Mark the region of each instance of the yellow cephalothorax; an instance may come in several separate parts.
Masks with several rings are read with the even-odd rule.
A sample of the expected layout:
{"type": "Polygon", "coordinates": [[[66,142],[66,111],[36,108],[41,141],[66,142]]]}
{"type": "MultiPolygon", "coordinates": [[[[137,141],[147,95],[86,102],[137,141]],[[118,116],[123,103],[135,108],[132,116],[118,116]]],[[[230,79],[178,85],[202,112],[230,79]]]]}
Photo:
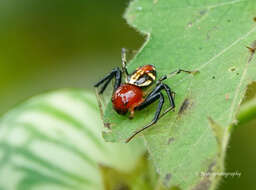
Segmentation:
{"type": "Polygon", "coordinates": [[[154,66],[152,65],[144,65],[144,66],[137,68],[132,74],[127,77],[127,83],[141,87],[146,87],[150,85],[155,81],[156,77],[156,71],[154,66]]]}

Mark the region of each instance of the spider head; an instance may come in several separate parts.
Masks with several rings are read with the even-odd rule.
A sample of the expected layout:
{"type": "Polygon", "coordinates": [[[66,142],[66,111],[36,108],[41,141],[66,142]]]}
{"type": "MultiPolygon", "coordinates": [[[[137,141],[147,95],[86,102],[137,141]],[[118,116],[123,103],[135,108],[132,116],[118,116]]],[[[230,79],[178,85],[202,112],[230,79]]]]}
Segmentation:
{"type": "Polygon", "coordinates": [[[156,71],[154,66],[152,65],[145,65],[136,69],[132,74],[127,77],[127,83],[130,84],[140,87],[145,87],[149,86],[155,81],[156,77],[156,71]]]}

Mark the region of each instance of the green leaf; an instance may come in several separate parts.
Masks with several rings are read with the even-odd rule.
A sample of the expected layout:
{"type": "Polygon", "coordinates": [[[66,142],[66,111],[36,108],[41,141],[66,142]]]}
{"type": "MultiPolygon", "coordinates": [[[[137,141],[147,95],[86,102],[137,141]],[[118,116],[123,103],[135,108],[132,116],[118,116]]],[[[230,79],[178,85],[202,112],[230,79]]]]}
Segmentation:
{"type": "Polygon", "coordinates": [[[104,189],[100,168],[100,166],[108,167],[118,171],[126,173],[132,171],[144,153],[144,145],[137,141],[128,146],[120,144],[105,143],[100,134],[102,123],[98,113],[95,95],[81,90],[61,90],[56,92],[50,93],[33,98],[18,106],[14,109],[3,116],[0,123],[0,190],[30,190],[49,189],[53,190],[78,189],[89,190],[93,189],[98,190],[104,189]]]}
{"type": "MultiPolygon", "coordinates": [[[[222,171],[225,154],[232,127],[229,126],[236,121],[236,115],[240,104],[244,96],[247,85],[256,79],[256,65],[253,51],[249,51],[246,47],[256,48],[253,42],[256,38],[256,25],[255,21],[256,11],[256,2],[252,0],[195,0],[179,1],[171,0],[167,1],[161,0],[142,0],[138,1],[132,1],[125,15],[128,23],[140,31],[147,35],[147,41],[139,52],[129,64],[130,72],[140,65],[151,64],[156,66],[158,73],[158,77],[176,70],[180,68],[188,70],[198,70],[200,74],[194,75],[181,74],[165,81],[176,93],[175,99],[176,111],[167,113],[155,126],[142,133],[144,137],[155,166],[165,184],[169,186],[177,186],[183,190],[191,189],[196,190],[214,188],[217,183],[218,177],[210,176],[201,176],[202,172],[214,172],[222,171]]],[[[129,120],[128,116],[121,116],[116,113],[109,104],[105,113],[105,122],[110,124],[111,130],[104,132],[104,138],[108,141],[123,141],[152,120],[157,104],[155,103],[144,110],[137,112],[133,120],[129,120]]],[[[165,110],[168,106],[168,101],[166,101],[165,110]]]]}

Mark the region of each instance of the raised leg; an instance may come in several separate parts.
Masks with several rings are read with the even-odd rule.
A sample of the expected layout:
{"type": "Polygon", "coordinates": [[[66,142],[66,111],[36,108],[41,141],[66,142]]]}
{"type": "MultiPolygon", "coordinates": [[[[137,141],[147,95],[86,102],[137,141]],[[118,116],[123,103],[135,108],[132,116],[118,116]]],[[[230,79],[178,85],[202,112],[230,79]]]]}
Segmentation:
{"type": "Polygon", "coordinates": [[[129,75],[127,69],[127,63],[126,54],[127,50],[124,48],[122,48],[121,53],[122,65],[122,69],[123,71],[126,75],[127,77],[129,75]]]}
{"type": "Polygon", "coordinates": [[[98,87],[102,84],[104,83],[104,84],[100,91],[99,90],[99,94],[102,94],[106,88],[109,83],[110,83],[111,79],[115,77],[114,92],[121,84],[122,74],[121,70],[117,67],[118,68],[115,68],[108,74],[102,79],[94,85],[94,87],[98,87]]]}
{"type": "Polygon", "coordinates": [[[191,71],[180,69],[178,69],[178,70],[165,75],[161,77],[158,81],[158,83],[162,82],[162,81],[172,77],[176,75],[181,73],[182,72],[190,74],[195,74],[199,72],[200,71],[191,71]]]}
{"type": "Polygon", "coordinates": [[[122,69],[123,73],[125,73],[127,77],[129,74],[127,68],[127,58],[126,57],[127,53],[136,53],[137,51],[136,50],[132,50],[124,48],[123,47],[121,51],[122,65],[122,69]]]}

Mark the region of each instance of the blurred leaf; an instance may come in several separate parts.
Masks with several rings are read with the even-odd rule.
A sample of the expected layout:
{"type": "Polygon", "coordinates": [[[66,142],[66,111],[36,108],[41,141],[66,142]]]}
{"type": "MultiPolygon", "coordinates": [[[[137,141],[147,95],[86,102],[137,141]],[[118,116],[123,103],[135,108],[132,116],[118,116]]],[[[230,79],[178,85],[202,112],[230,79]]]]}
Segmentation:
{"type": "Polygon", "coordinates": [[[255,97],[251,99],[242,104],[241,109],[240,107],[239,113],[237,117],[239,125],[241,125],[245,123],[249,122],[254,119],[256,118],[256,97],[255,97]]]}
{"type": "MultiPolygon", "coordinates": [[[[125,16],[129,24],[148,35],[148,40],[142,49],[131,62],[129,68],[130,72],[139,66],[147,64],[155,65],[160,76],[178,69],[197,70],[201,73],[194,76],[181,74],[165,82],[176,92],[176,112],[167,114],[155,126],[143,133],[153,161],[165,184],[169,186],[179,186],[182,190],[189,189],[196,190],[214,188],[218,180],[213,176],[200,176],[200,172],[211,172],[223,170],[223,162],[231,130],[231,124],[237,121],[235,117],[246,90],[247,85],[256,79],[256,72],[254,52],[248,50],[246,46],[254,47],[253,42],[256,38],[256,25],[255,21],[256,11],[256,2],[252,0],[198,0],[180,1],[142,0],[132,2],[125,16]]],[[[123,141],[136,131],[151,121],[156,109],[156,103],[147,109],[139,112],[132,121],[126,116],[116,114],[109,103],[105,116],[105,122],[110,123],[111,130],[104,134],[104,138],[108,141],[123,141]]],[[[165,110],[168,105],[167,99],[165,110]]]]}
{"type": "Polygon", "coordinates": [[[144,154],[144,145],[137,141],[129,145],[114,144],[104,142],[100,135],[101,125],[97,108],[94,94],[88,93],[78,90],[61,90],[32,98],[14,109],[2,117],[0,124],[0,190],[32,190],[43,189],[60,190],[69,189],[97,190],[103,189],[103,186],[99,164],[106,167],[112,168],[120,172],[129,172],[133,170],[141,156],[144,154]]]}
{"type": "Polygon", "coordinates": [[[158,176],[152,176],[150,170],[150,166],[151,166],[147,159],[146,155],[145,157],[144,157],[140,160],[134,170],[128,173],[122,172],[119,171],[105,166],[101,166],[101,171],[103,175],[103,181],[105,189],[106,190],[155,190],[154,186],[158,183],[157,182],[156,180],[158,176]]]}
{"type": "Polygon", "coordinates": [[[256,82],[253,82],[249,85],[248,85],[245,96],[243,100],[242,104],[247,102],[248,101],[249,101],[256,97],[256,82]]]}

